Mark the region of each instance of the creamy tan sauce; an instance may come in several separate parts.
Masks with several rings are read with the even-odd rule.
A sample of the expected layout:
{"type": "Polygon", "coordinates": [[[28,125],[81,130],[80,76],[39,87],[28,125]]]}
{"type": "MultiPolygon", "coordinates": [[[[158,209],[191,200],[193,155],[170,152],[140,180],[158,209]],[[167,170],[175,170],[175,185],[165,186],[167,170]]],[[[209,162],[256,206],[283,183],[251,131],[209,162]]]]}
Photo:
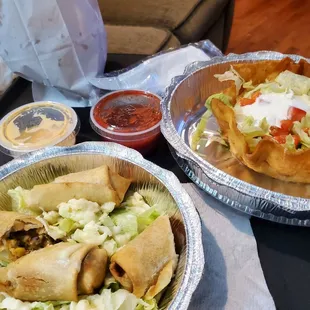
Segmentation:
{"type": "Polygon", "coordinates": [[[22,131],[14,124],[14,119],[10,121],[7,125],[5,129],[5,135],[8,141],[10,141],[13,145],[18,146],[23,145],[31,147],[39,147],[50,144],[50,143],[64,135],[65,132],[68,125],[68,121],[66,117],[63,121],[56,121],[49,118],[42,114],[35,114],[34,117],[40,117],[42,120],[39,125],[28,128],[22,131]]]}

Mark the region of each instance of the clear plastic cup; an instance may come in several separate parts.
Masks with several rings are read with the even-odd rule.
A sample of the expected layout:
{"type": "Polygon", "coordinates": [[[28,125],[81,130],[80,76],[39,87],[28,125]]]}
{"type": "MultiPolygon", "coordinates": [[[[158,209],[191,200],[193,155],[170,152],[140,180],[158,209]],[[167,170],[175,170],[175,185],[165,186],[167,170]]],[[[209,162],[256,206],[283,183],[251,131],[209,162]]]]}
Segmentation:
{"type": "Polygon", "coordinates": [[[80,123],[76,113],[73,109],[63,104],[47,101],[35,102],[24,105],[8,113],[0,122],[0,151],[10,156],[14,157],[46,147],[51,146],[70,146],[75,144],[77,135],[80,128],[80,123]]]}
{"type": "Polygon", "coordinates": [[[122,90],[110,93],[102,97],[92,108],[90,114],[90,122],[93,129],[105,141],[115,142],[137,150],[144,154],[148,153],[156,147],[158,139],[160,135],[160,124],[162,116],[160,109],[161,98],[154,94],[145,91],[137,90],[122,90]]]}

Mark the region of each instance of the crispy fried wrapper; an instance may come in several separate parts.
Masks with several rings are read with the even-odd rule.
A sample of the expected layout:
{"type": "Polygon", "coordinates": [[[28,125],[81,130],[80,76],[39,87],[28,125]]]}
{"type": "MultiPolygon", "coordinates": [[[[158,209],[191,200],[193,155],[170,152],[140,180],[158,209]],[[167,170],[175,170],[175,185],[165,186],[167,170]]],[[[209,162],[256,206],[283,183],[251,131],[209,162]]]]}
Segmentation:
{"type": "Polygon", "coordinates": [[[78,199],[82,198],[102,204],[108,202],[114,202],[118,206],[120,205],[131,183],[131,180],[123,177],[112,171],[106,164],[102,166],[89,170],[73,173],[56,178],[53,183],[37,185],[30,190],[25,192],[24,199],[27,205],[34,211],[41,211],[39,210],[49,211],[56,210],[58,205],[62,202],[66,202],[73,198],[78,199]]]}
{"type": "MultiPolygon", "coordinates": [[[[310,150],[304,150],[292,151],[288,150],[282,145],[271,139],[262,139],[257,145],[253,152],[251,152],[244,136],[238,129],[234,110],[217,99],[213,99],[211,103],[212,111],[217,120],[222,133],[222,137],[229,143],[231,153],[245,165],[255,171],[281,180],[295,182],[306,183],[310,183],[310,150]]],[[[274,80],[281,72],[288,70],[292,72],[310,77],[310,64],[302,59],[298,64],[289,58],[278,61],[264,61],[249,63],[242,63],[233,65],[233,67],[245,81],[252,81],[253,85],[265,82],[266,79],[270,81],[274,80]]],[[[228,95],[232,98],[232,107],[236,104],[237,99],[235,86],[233,85],[223,92],[228,95]]]]}
{"type": "Polygon", "coordinates": [[[49,243],[49,238],[44,227],[42,223],[38,221],[35,217],[22,214],[16,212],[4,211],[0,211],[0,261],[5,262],[3,261],[10,262],[14,261],[20,257],[25,255],[30,252],[39,248],[44,247],[49,243]]]}
{"type": "Polygon", "coordinates": [[[151,299],[163,290],[170,282],[177,264],[177,255],[175,251],[174,237],[168,216],[160,216],[138,236],[114,254],[111,259],[110,271],[116,280],[126,289],[131,292],[139,298],[151,299]]]}
{"type": "Polygon", "coordinates": [[[71,301],[78,301],[78,295],[91,294],[102,285],[105,277],[107,266],[107,254],[105,250],[89,244],[75,243],[64,242],[38,250],[26,255],[5,267],[0,269],[0,291],[4,292],[13,297],[26,301],[46,301],[50,300],[71,301]]]}

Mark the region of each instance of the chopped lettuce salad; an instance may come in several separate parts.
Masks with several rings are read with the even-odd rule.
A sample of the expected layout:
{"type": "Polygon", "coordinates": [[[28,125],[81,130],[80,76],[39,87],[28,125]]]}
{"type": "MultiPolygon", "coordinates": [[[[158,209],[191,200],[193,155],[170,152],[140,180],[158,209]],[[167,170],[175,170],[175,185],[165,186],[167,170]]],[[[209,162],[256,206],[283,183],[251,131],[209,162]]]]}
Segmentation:
{"type": "Polygon", "coordinates": [[[253,151],[258,143],[267,136],[272,139],[281,144],[289,151],[295,151],[301,149],[305,149],[310,147],[310,133],[308,129],[310,128],[310,78],[288,71],[281,72],[273,81],[266,81],[258,85],[253,85],[252,81],[245,81],[231,65],[230,70],[222,74],[216,74],[215,77],[220,81],[226,81],[230,80],[235,83],[238,100],[233,108],[231,104],[231,99],[223,93],[215,94],[209,97],[206,101],[207,112],[203,115],[192,137],[191,148],[197,152],[200,141],[205,141],[205,130],[208,120],[212,116],[211,103],[212,99],[216,98],[221,100],[225,104],[234,109],[239,130],[243,133],[251,151],[253,151]],[[270,94],[278,96],[276,102],[271,102],[271,96],[267,97],[270,94]],[[271,104],[279,104],[274,107],[274,111],[272,111],[271,104]],[[263,103],[270,104],[264,106],[263,103]],[[286,104],[282,104],[285,100],[286,104]],[[257,104],[261,104],[260,108],[257,104]]]}
{"type": "MultiPolygon", "coordinates": [[[[127,243],[140,233],[158,217],[163,213],[160,206],[155,203],[152,205],[148,204],[140,193],[134,192],[121,204],[122,208],[116,208],[114,203],[109,202],[102,205],[83,199],[72,199],[67,202],[58,205],[57,211],[44,212],[36,217],[43,224],[46,229],[48,234],[55,240],[62,240],[80,243],[88,243],[93,244],[105,249],[110,257],[121,247],[127,243]]],[[[23,302],[8,296],[0,292],[0,309],[17,310],[82,310],[91,309],[150,310],[157,309],[157,303],[155,299],[146,301],[137,298],[126,290],[120,289],[118,284],[111,275],[105,279],[105,285],[100,294],[95,295],[83,296],[79,302],[56,302],[23,302]],[[117,290],[112,292],[112,288],[117,290]]],[[[14,210],[21,213],[29,214],[29,210],[23,199],[23,190],[20,186],[15,189],[7,191],[11,197],[14,210]]]]}
{"type": "Polygon", "coordinates": [[[120,289],[114,292],[110,289],[102,289],[100,294],[85,296],[81,296],[79,302],[22,302],[22,301],[9,296],[4,293],[0,293],[0,309],[15,310],[89,310],[87,309],[98,310],[106,309],[113,310],[154,310],[158,309],[155,298],[146,302],[141,299],[139,299],[134,295],[123,289],[120,289]]]}

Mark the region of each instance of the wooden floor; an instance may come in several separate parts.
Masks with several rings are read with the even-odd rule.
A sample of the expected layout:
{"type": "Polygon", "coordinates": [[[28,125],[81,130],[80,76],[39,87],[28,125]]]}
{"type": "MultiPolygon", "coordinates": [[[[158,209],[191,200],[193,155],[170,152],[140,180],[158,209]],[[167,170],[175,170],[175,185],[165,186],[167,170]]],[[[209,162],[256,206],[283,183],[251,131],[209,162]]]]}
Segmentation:
{"type": "Polygon", "coordinates": [[[284,53],[289,53],[298,54],[310,58],[310,0],[235,0],[235,10],[231,35],[229,46],[227,52],[242,53],[260,50],[269,50],[278,51],[284,53]]]}

